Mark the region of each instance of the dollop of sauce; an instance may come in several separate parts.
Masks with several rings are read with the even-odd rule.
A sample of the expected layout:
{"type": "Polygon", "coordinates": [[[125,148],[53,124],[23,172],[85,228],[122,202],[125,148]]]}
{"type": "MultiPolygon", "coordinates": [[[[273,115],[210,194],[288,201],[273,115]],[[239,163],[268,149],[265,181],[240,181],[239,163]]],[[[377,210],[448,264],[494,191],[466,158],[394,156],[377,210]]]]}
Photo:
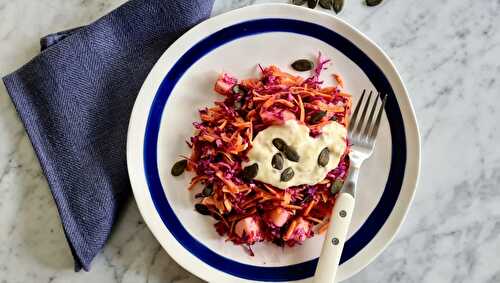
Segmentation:
{"type": "Polygon", "coordinates": [[[305,184],[310,185],[316,184],[324,179],[329,172],[338,166],[340,160],[346,149],[346,141],[347,131],[345,127],[338,123],[333,121],[322,128],[322,134],[314,138],[309,135],[310,130],[306,125],[300,124],[295,120],[289,120],[281,125],[273,125],[259,132],[252,142],[252,148],[248,154],[249,161],[242,165],[246,167],[257,162],[258,166],[258,172],[254,179],[267,183],[281,189],[305,184]],[[278,170],[272,167],[272,157],[280,151],[274,146],[272,142],[274,138],[279,138],[283,140],[298,153],[300,160],[297,162],[289,161],[282,152],[284,159],[283,170],[278,170]],[[326,146],[329,150],[329,160],[325,167],[318,165],[318,158],[320,153],[326,146]],[[281,181],[281,173],[288,168],[292,168],[294,172],[294,176],[288,182],[281,181]]]}

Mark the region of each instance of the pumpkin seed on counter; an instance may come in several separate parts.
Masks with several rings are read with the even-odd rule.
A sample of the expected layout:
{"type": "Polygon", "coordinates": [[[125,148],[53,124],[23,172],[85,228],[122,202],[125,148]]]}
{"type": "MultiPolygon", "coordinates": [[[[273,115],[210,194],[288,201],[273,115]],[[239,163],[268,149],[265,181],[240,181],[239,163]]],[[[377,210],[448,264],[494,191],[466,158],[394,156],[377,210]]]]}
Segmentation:
{"type": "Polygon", "coordinates": [[[318,165],[324,167],[328,164],[329,160],[329,155],[330,153],[328,148],[326,146],[320,153],[318,159],[318,165]]]}
{"type": "Polygon", "coordinates": [[[184,160],[177,161],[173,166],[171,170],[171,174],[174,176],[179,176],[184,172],[187,165],[187,161],[186,159],[182,159],[184,160]]]}
{"type": "Polygon", "coordinates": [[[290,167],[286,168],[281,174],[280,180],[283,182],[287,182],[291,180],[293,178],[294,174],[294,170],[290,167]]]}
{"type": "Polygon", "coordinates": [[[282,155],[281,153],[277,153],[273,156],[272,161],[272,167],[278,170],[284,169],[283,168],[284,160],[282,155]]]}
{"type": "MultiPolygon", "coordinates": [[[[298,6],[304,5],[307,1],[307,6],[312,9],[315,9],[317,5],[318,5],[324,9],[328,10],[332,10],[337,14],[341,12],[343,8],[345,1],[346,0],[292,0],[291,3],[295,5],[300,5],[298,6]]],[[[384,1],[382,0],[365,0],[365,4],[370,7],[376,6],[382,3],[384,1]]]]}
{"type": "Polygon", "coordinates": [[[314,64],[312,61],[305,59],[300,59],[295,61],[291,64],[291,65],[294,70],[302,72],[304,71],[308,71],[314,68],[314,64]]]}

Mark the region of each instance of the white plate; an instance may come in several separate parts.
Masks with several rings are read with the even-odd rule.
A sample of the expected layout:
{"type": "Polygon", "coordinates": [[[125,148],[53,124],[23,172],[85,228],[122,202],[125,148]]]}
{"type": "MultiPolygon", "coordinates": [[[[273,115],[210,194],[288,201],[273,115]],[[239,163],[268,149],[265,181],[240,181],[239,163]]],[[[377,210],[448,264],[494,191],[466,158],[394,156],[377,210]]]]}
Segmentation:
{"type": "Polygon", "coordinates": [[[309,282],[313,274],[324,237],[316,236],[298,247],[282,249],[268,243],[257,244],[254,248],[255,256],[251,257],[240,247],[224,241],[213,229],[214,221],[195,212],[193,194],[186,190],[190,177],[187,173],[182,178],[172,178],[169,170],[180,154],[190,154],[185,142],[193,133],[192,122],[198,120],[198,110],[222,98],[212,91],[214,82],[220,72],[226,71],[241,78],[258,76],[257,64],[267,65],[274,64],[291,73],[290,63],[297,58],[314,58],[319,50],[332,61],[322,78],[326,84],[333,84],[331,74],[340,73],[345,81],[345,90],[353,95],[355,102],[363,89],[376,90],[389,95],[374,155],[363,165],[353,220],[338,272],[339,281],[348,278],[364,267],[384,249],[396,233],[405,216],[414,194],[420,166],[420,139],[413,108],[401,79],[388,57],[372,42],[350,25],[328,14],[286,4],[267,4],[247,7],[212,18],[198,25],[177,40],[160,58],[145,81],[135,103],[128,132],[127,159],[130,178],[138,206],[148,226],[169,255],[186,269],[203,279],[213,282],[309,282]]]}

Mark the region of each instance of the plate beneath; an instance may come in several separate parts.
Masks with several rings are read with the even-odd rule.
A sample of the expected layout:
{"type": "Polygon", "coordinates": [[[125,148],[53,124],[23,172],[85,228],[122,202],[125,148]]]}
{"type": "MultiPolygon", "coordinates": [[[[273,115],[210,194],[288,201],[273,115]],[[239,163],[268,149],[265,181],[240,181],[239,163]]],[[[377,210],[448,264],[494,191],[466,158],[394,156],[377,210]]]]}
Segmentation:
{"type": "Polygon", "coordinates": [[[350,277],[374,259],[391,240],[403,220],[414,193],[420,165],[419,135],[412,107],[400,77],[388,58],[377,46],[348,24],[328,14],[290,5],[266,4],[242,8],[210,19],[193,28],[173,44],[158,61],[147,78],[136,101],[129,126],[127,153],[129,173],[135,197],[142,215],[152,232],[172,258],[185,268],[201,278],[211,282],[308,282],[314,271],[324,237],[316,236],[297,247],[283,249],[268,243],[254,244],[255,257],[250,256],[240,247],[227,242],[216,233],[213,227],[214,221],[195,212],[193,194],[186,190],[191,177],[190,173],[174,179],[170,174],[171,165],[183,154],[189,156],[189,150],[184,141],[193,134],[192,121],[198,121],[198,109],[211,105],[222,97],[213,92],[213,84],[221,72],[228,72],[239,78],[256,77],[260,74],[257,64],[265,66],[274,64],[286,71],[294,73],[289,64],[299,58],[314,59],[319,51],[333,62],[321,75],[326,85],[334,84],[331,73],[341,74],[345,82],[345,91],[353,95],[355,104],[363,89],[376,90],[389,95],[385,114],[374,154],[362,167],[354,215],[338,273],[339,281],[350,277]]]}

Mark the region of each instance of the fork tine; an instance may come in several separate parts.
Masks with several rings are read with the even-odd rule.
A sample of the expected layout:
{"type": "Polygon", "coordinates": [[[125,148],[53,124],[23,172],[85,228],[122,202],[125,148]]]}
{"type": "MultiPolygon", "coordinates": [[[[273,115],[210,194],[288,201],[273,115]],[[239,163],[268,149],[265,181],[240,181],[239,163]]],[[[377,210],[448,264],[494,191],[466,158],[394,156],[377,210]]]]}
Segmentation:
{"type": "Polygon", "coordinates": [[[369,139],[370,142],[374,141],[377,135],[381,119],[382,115],[382,114],[384,111],[387,98],[388,95],[386,94],[383,99],[382,102],[382,104],[378,112],[377,117],[375,122],[374,127],[370,136],[369,139]]]}
{"type": "Polygon", "coordinates": [[[361,133],[361,129],[363,125],[365,117],[366,117],[367,110],[369,106],[371,98],[373,91],[370,91],[370,92],[364,107],[363,110],[362,114],[358,123],[357,124],[356,130],[355,133],[357,134],[361,133]]]}
{"type": "Polygon", "coordinates": [[[357,104],[355,109],[350,120],[350,122],[348,128],[348,133],[351,133],[352,129],[353,129],[356,122],[357,115],[361,104],[362,104],[364,96],[366,92],[366,90],[363,90],[361,97],[358,103],[357,104]]]}
{"type": "Polygon", "coordinates": [[[378,103],[380,95],[380,93],[378,93],[378,94],[375,98],[368,120],[366,124],[365,130],[362,136],[363,137],[369,137],[369,132],[372,127],[372,122],[374,115],[375,111],[377,107],[376,107],[378,103]]]}

